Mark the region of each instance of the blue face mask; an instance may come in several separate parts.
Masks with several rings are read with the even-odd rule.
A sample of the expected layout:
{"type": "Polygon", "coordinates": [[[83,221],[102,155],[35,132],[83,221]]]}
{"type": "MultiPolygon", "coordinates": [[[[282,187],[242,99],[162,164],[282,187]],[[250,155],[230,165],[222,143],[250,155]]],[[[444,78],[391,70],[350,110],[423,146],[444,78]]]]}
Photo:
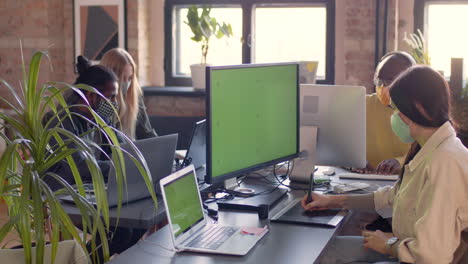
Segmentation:
{"type": "Polygon", "coordinates": [[[410,143],[414,142],[414,138],[411,135],[409,126],[403,122],[403,121],[398,114],[398,113],[395,112],[391,117],[391,126],[394,133],[394,134],[398,136],[402,142],[406,143],[410,143]]]}

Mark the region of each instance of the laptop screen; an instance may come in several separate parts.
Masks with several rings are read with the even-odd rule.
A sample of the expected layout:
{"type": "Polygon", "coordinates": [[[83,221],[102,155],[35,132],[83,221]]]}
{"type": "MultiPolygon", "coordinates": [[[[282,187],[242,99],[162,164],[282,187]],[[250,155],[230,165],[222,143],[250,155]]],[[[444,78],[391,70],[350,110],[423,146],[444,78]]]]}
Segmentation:
{"type": "Polygon", "coordinates": [[[196,224],[203,220],[203,209],[201,206],[199,198],[197,183],[192,170],[191,172],[165,185],[164,186],[164,190],[169,214],[172,225],[174,236],[176,237],[189,229],[196,224]]]}

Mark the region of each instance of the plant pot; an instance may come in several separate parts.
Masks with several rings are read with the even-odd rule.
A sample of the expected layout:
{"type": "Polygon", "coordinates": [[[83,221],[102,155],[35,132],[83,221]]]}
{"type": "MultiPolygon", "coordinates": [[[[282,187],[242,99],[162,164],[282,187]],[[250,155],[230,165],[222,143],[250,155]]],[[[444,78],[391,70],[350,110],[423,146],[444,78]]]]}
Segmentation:
{"type": "Polygon", "coordinates": [[[198,89],[205,89],[206,87],[206,68],[207,64],[194,64],[190,65],[192,80],[192,84],[193,88],[198,89]]]}
{"type": "MultiPolygon", "coordinates": [[[[88,257],[80,246],[76,241],[72,240],[66,240],[58,243],[58,248],[55,263],[67,263],[88,264],[88,257]]],[[[17,248],[15,249],[0,249],[0,258],[2,263],[17,264],[25,264],[24,248],[17,248]]],[[[44,263],[51,263],[51,245],[47,244],[45,250],[44,259],[44,263]]],[[[34,246],[32,249],[33,257],[34,259],[36,250],[34,246]]]]}

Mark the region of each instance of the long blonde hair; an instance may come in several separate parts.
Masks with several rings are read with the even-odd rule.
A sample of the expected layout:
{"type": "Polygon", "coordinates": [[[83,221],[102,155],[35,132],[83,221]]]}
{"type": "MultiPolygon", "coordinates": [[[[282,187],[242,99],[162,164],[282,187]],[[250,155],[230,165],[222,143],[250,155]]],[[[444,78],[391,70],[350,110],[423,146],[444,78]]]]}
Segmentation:
{"type": "Polygon", "coordinates": [[[115,48],[106,52],[101,59],[100,64],[112,70],[117,75],[121,85],[124,81],[123,78],[123,73],[124,69],[127,65],[131,65],[133,69],[133,74],[131,84],[126,94],[123,95],[121,87],[117,98],[119,106],[120,129],[129,137],[133,139],[135,138],[135,130],[139,109],[139,99],[142,95],[142,91],[137,78],[137,67],[132,57],[128,52],[121,48],[115,48]]]}

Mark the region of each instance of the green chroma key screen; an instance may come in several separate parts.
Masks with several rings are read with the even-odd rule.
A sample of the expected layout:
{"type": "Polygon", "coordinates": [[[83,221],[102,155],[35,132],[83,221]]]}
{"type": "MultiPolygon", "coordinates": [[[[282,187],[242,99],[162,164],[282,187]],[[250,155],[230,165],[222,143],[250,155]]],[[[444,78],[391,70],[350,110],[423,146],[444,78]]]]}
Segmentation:
{"type": "Polygon", "coordinates": [[[226,67],[211,69],[210,76],[210,103],[209,107],[211,123],[210,129],[211,135],[211,181],[216,183],[216,178],[230,173],[296,154],[298,150],[298,77],[296,64],[279,64],[275,65],[256,65],[249,67],[232,68],[226,67]]]}
{"type": "Polygon", "coordinates": [[[197,183],[192,172],[164,186],[164,190],[173,229],[176,237],[190,227],[203,219],[203,212],[200,203],[198,194],[197,183]]]}

